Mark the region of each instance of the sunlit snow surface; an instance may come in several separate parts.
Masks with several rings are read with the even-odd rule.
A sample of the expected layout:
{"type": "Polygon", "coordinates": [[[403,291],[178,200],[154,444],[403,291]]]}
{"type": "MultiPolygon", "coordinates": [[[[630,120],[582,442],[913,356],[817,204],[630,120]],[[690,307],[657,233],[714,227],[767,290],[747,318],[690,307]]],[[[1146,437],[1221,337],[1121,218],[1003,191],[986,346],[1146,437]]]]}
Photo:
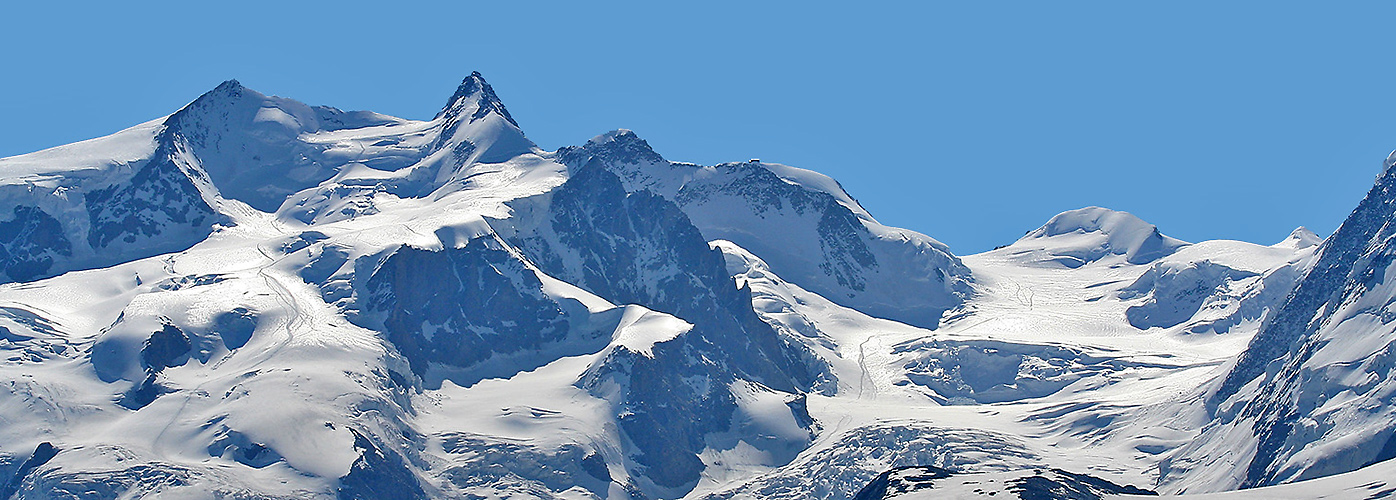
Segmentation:
{"type": "MultiPolygon", "coordinates": [[[[1181,242],[1129,214],[1093,207],[1064,213],[1010,246],[960,258],[929,236],[881,225],[829,177],[783,165],[753,162],[709,166],[669,163],[628,130],[608,133],[578,147],[548,153],[529,142],[482,79],[472,75],[433,121],[413,121],[301,104],[226,83],[174,115],[103,138],[0,161],[0,213],[20,237],[3,248],[11,272],[0,287],[0,484],[31,498],[77,496],[191,498],[226,496],[377,498],[849,498],[877,475],[896,466],[929,465],[971,474],[1006,474],[1048,466],[1171,493],[1176,484],[1160,480],[1158,463],[1197,437],[1210,418],[1203,397],[1311,264],[1318,238],[1302,229],[1274,247],[1233,241],[1181,242]],[[131,201],[181,200],[191,212],[127,214],[131,201]],[[56,456],[25,469],[42,442],[58,448],[56,456]],[[205,208],[207,218],[156,225],[205,208]],[[177,235],[180,248],[153,246],[177,235]]],[[[1365,470],[1284,489],[1299,496],[1379,490],[1377,473],[1365,470]]],[[[1218,497],[1252,498],[1261,490],[1218,497]]]]}

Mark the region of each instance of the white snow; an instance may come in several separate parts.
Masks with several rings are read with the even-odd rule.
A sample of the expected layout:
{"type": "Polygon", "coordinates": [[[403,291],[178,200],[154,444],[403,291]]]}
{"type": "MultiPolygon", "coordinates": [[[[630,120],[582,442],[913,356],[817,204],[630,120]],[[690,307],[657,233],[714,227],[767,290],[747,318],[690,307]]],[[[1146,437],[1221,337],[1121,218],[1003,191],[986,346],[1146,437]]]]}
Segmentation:
{"type": "Polygon", "coordinates": [[[38,181],[52,175],[71,175],[89,170],[108,169],[132,164],[149,157],[156,147],[154,138],[168,116],[137,125],[114,134],[18,156],[0,158],[0,182],[7,184],[38,181]]]}
{"type": "Polygon", "coordinates": [[[1016,255],[1025,263],[1058,265],[1073,268],[1095,261],[1107,255],[1123,255],[1126,261],[1133,264],[1143,264],[1172,253],[1188,243],[1161,235],[1156,227],[1131,214],[1097,207],[1089,207],[1062,213],[1054,217],[1043,226],[1030,232],[1013,245],[1016,255]]]}
{"type": "Polygon", "coordinates": [[[630,305],[625,307],[612,339],[612,345],[622,347],[649,357],[653,357],[652,350],[654,344],[670,340],[692,329],[693,325],[672,316],[654,312],[636,305],[630,305]]]}

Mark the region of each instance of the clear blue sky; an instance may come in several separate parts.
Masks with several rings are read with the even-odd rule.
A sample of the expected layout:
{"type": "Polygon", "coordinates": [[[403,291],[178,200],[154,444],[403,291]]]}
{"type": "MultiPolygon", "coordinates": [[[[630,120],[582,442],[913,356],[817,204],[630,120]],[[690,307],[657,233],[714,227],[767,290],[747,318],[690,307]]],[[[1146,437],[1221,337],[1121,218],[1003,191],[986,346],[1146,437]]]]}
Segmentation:
{"type": "Polygon", "coordinates": [[[546,149],[575,144],[613,128],[632,128],[669,159],[711,164],[757,158],[818,170],[836,178],[882,222],[925,232],[965,255],[1008,243],[1060,211],[1094,204],[1132,212],[1189,241],[1226,238],[1273,244],[1301,224],[1328,235],[1362,198],[1396,141],[1396,43],[1392,39],[1393,4],[1358,2],[907,2],[810,3],[806,2],[514,2],[415,4],[279,1],[127,5],[123,2],[7,4],[0,26],[0,157],[108,134],[173,111],[230,77],[256,90],[312,103],[424,119],[434,115],[462,77],[481,70],[532,139],[546,149]]]}

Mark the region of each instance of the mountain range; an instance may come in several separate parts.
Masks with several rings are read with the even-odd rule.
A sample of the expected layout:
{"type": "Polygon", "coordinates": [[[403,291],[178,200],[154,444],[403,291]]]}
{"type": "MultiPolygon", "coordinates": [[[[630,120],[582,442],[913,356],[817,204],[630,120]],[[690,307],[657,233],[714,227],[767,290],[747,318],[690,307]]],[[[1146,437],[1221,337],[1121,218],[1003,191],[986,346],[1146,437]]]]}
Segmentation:
{"type": "Polygon", "coordinates": [[[1302,227],[1272,246],[1225,240],[1187,243],[1128,213],[1093,207],[1065,212],[993,252],[959,256],[930,236],[881,224],[834,180],[817,172],[755,160],[707,166],[667,160],[631,130],[617,130],[550,152],[530,141],[489,84],[477,72],[466,78],[434,118],[423,121],[304,104],[225,82],[170,115],[107,136],[0,161],[0,498],[101,498],[578,499],[1121,498],[1156,495],[1218,499],[1389,496],[1396,455],[1395,351],[1396,273],[1396,154],[1387,160],[1372,190],[1338,231],[1325,239],[1302,227]]]}

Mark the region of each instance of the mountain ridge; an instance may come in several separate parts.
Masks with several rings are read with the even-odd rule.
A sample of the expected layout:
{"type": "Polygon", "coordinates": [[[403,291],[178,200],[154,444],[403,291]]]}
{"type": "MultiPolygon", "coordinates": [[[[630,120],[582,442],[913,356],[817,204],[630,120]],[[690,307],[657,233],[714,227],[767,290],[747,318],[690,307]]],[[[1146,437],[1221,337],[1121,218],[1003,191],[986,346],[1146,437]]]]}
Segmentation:
{"type": "Polygon", "coordinates": [[[930,236],[881,224],[837,181],[817,172],[756,160],[707,166],[668,161],[632,130],[614,129],[582,144],[545,152],[530,141],[482,75],[471,73],[432,120],[409,120],[265,96],[230,79],[167,117],[102,138],[0,161],[0,245],[0,382],[10,394],[1,403],[0,480],[27,498],[190,494],[283,498],[849,498],[887,469],[930,466],[978,477],[1015,477],[1040,469],[1076,481],[1150,485],[1171,494],[1211,480],[1182,466],[1187,455],[1221,456],[1188,444],[1223,427],[1205,395],[1288,306],[1284,302],[1336,245],[1300,228],[1273,247],[1225,240],[1186,243],[1127,213],[1094,207],[1064,212],[1006,248],[961,257],[930,236]],[[44,443],[56,451],[47,461],[30,461],[44,443]]]}

